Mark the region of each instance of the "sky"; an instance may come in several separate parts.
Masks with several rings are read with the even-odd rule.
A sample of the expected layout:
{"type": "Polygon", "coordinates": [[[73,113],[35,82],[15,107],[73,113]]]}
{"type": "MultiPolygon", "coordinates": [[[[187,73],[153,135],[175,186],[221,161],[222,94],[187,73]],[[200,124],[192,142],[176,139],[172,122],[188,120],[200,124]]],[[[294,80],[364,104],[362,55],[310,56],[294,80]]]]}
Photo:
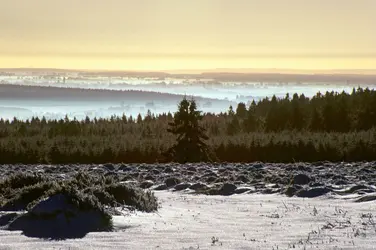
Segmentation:
{"type": "Polygon", "coordinates": [[[166,70],[231,68],[276,69],[376,69],[376,0],[316,0],[312,1],[290,0],[118,0],[0,0],[0,68],[21,67],[81,69],[134,70],[166,70]]]}

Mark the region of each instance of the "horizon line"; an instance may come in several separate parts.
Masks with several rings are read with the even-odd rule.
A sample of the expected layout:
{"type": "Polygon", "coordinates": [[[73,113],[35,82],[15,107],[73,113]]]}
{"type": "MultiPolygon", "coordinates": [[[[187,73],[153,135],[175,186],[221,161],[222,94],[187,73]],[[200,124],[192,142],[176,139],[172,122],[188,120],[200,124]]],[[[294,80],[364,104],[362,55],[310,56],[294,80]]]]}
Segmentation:
{"type": "Polygon", "coordinates": [[[178,74],[193,74],[216,73],[228,73],[251,74],[298,74],[303,72],[308,73],[314,73],[323,74],[327,73],[338,74],[343,74],[353,72],[355,72],[350,74],[366,75],[366,73],[372,72],[372,75],[376,73],[376,68],[371,69],[363,68],[345,69],[347,68],[333,69],[304,69],[282,68],[222,68],[224,67],[218,68],[194,69],[195,68],[187,69],[167,69],[163,70],[131,69],[83,69],[85,68],[77,69],[70,68],[40,67],[36,67],[30,66],[28,67],[0,67],[0,71],[3,70],[41,70],[39,71],[46,70],[50,71],[57,70],[55,71],[88,72],[107,72],[130,73],[151,73],[178,74]],[[190,73],[176,73],[178,72],[192,72],[190,73]]]}

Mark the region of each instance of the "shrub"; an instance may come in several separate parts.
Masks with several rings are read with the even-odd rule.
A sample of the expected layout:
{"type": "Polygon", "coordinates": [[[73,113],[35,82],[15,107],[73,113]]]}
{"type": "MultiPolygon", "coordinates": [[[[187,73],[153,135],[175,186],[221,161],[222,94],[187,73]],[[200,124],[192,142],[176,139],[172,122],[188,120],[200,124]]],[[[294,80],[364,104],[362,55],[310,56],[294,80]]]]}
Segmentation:
{"type": "Polygon", "coordinates": [[[7,228],[10,230],[22,230],[24,235],[32,237],[55,239],[78,238],[84,237],[88,232],[103,231],[109,231],[113,229],[113,224],[111,215],[98,200],[95,196],[86,194],[81,191],[69,186],[62,186],[50,190],[47,199],[41,201],[33,206],[26,214],[22,215],[11,222],[7,228]]]}
{"type": "Polygon", "coordinates": [[[19,190],[14,196],[7,200],[5,200],[5,203],[1,205],[1,210],[6,211],[11,211],[26,210],[29,204],[37,200],[38,200],[46,194],[46,192],[50,190],[55,188],[58,184],[54,182],[50,181],[51,182],[41,182],[31,186],[26,186],[20,189],[19,190]]]}
{"type": "Polygon", "coordinates": [[[88,172],[79,172],[72,177],[65,180],[59,181],[52,180],[46,181],[47,178],[35,175],[23,174],[12,175],[4,179],[0,184],[1,187],[7,187],[2,189],[0,204],[0,210],[7,211],[25,210],[26,209],[30,210],[33,206],[42,200],[44,200],[53,195],[63,192],[66,194],[71,194],[72,197],[86,197],[84,202],[73,199],[72,202],[76,202],[80,206],[90,201],[90,206],[108,206],[112,207],[126,205],[131,209],[135,209],[147,212],[156,211],[158,207],[157,200],[153,193],[145,191],[137,187],[130,186],[127,184],[122,184],[117,182],[116,178],[112,177],[106,177],[88,172]]]}
{"type": "Polygon", "coordinates": [[[9,176],[0,182],[0,191],[3,195],[5,190],[10,189],[12,190],[21,188],[34,185],[41,182],[46,181],[46,177],[42,177],[44,176],[37,174],[21,173],[17,173],[9,176]]]}
{"type": "Polygon", "coordinates": [[[134,187],[123,184],[112,184],[105,187],[105,191],[114,197],[116,203],[126,205],[133,207],[138,210],[148,212],[156,211],[158,207],[157,200],[153,193],[149,191],[145,191],[139,188],[134,187]]]}
{"type": "Polygon", "coordinates": [[[88,232],[97,231],[107,231],[113,228],[111,213],[116,212],[115,208],[125,204],[130,209],[134,209],[149,212],[156,211],[158,207],[157,200],[153,193],[122,183],[118,183],[115,177],[105,177],[87,172],[79,172],[73,176],[64,180],[59,181],[53,180],[46,181],[47,178],[26,174],[19,174],[6,177],[1,183],[2,187],[10,186],[6,189],[2,189],[1,197],[2,197],[0,210],[23,210],[28,209],[27,213],[17,217],[5,217],[0,220],[2,224],[8,223],[8,230],[21,230],[26,236],[46,238],[56,238],[58,239],[84,237],[88,232]]]}

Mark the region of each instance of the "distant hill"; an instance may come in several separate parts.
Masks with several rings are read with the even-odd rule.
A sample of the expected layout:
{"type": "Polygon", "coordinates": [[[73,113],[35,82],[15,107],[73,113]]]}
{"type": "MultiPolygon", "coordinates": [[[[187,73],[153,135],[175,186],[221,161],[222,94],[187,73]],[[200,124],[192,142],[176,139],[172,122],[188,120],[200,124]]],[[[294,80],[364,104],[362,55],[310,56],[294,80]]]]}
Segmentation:
{"type": "MultiPolygon", "coordinates": [[[[181,95],[147,91],[129,90],[119,91],[121,90],[107,90],[91,89],[69,88],[50,87],[38,86],[32,86],[8,84],[0,84],[0,100],[13,100],[17,99],[22,100],[36,100],[40,101],[44,100],[65,101],[63,102],[74,101],[88,101],[99,102],[104,101],[119,102],[123,101],[132,102],[141,102],[143,103],[153,101],[177,103],[184,97],[181,95]]],[[[198,101],[209,101],[215,104],[229,104],[230,102],[223,100],[198,97],[194,97],[198,101]]]]}

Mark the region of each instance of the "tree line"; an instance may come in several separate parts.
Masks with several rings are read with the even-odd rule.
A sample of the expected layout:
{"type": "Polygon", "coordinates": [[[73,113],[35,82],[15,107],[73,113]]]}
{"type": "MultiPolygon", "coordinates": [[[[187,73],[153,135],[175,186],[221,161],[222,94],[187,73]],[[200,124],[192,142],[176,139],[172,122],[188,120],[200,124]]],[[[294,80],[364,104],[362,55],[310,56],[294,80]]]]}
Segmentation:
{"type": "Polygon", "coordinates": [[[114,116],[108,119],[99,118],[80,120],[72,119],[48,120],[36,117],[25,121],[14,119],[12,121],[0,119],[0,163],[6,164],[17,163],[31,164],[44,163],[101,163],[111,162],[118,163],[134,163],[143,162],[147,163],[177,161],[203,161],[208,160],[203,155],[211,155],[211,160],[223,162],[243,162],[262,161],[271,162],[316,161],[343,161],[376,160],[376,90],[358,88],[349,93],[326,92],[325,94],[317,93],[312,99],[295,93],[291,98],[288,94],[283,98],[265,98],[257,102],[253,101],[248,105],[240,102],[235,108],[229,107],[228,111],[217,114],[199,112],[196,103],[185,99],[179,104],[177,112],[154,115],[149,111],[147,115],[134,117],[124,115],[120,117],[114,116]],[[185,152],[193,152],[196,157],[188,159],[185,152]],[[191,143],[192,139],[197,144],[191,143]]]}

